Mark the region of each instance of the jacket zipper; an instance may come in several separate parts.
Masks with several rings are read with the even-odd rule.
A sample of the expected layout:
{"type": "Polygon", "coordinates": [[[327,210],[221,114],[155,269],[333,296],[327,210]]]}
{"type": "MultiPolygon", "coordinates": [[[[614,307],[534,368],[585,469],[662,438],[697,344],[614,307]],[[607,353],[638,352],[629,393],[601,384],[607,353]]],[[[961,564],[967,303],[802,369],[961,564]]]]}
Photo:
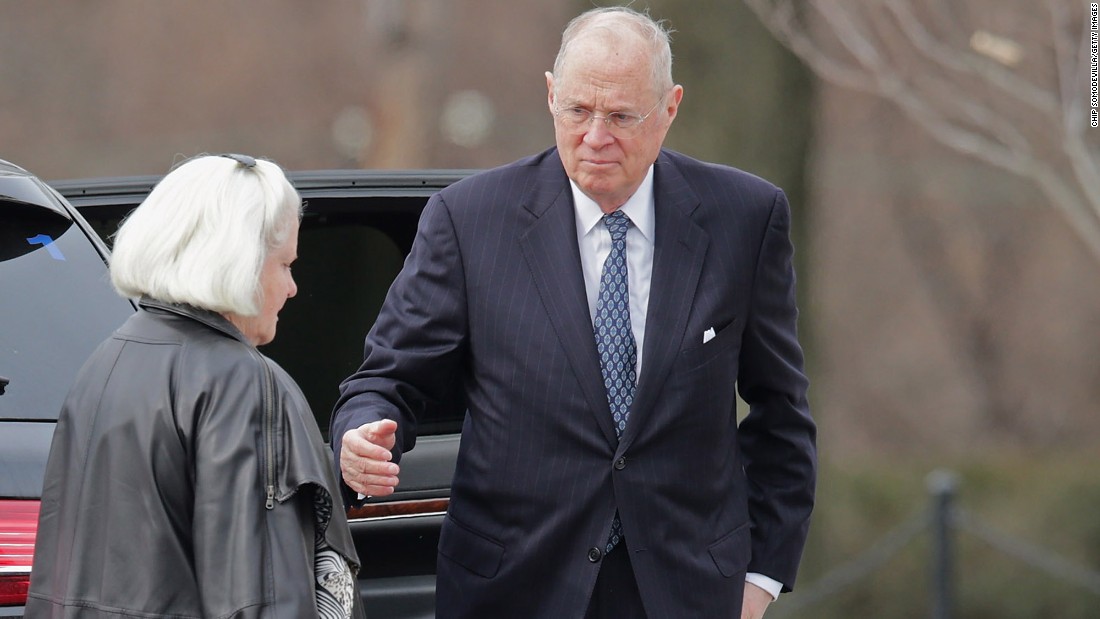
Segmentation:
{"type": "Polygon", "coordinates": [[[276,487],[275,482],[275,449],[274,426],[274,382],[273,373],[267,362],[261,357],[261,361],[264,370],[263,383],[263,425],[262,430],[265,453],[265,480],[266,498],[265,507],[269,510],[274,509],[276,487]]]}

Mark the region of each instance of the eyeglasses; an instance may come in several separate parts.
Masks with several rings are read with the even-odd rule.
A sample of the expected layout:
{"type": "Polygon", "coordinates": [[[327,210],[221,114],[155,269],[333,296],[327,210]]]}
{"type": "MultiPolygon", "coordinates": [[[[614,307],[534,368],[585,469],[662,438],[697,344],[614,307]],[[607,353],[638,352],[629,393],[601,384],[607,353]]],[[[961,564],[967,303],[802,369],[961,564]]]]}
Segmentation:
{"type": "Polygon", "coordinates": [[[654,112],[664,99],[663,97],[647,112],[641,116],[620,112],[611,112],[601,116],[589,109],[577,106],[562,108],[555,108],[553,112],[555,116],[561,123],[563,128],[572,133],[579,134],[586,132],[592,119],[597,119],[602,121],[611,135],[617,138],[631,138],[637,134],[645,120],[654,112]]]}

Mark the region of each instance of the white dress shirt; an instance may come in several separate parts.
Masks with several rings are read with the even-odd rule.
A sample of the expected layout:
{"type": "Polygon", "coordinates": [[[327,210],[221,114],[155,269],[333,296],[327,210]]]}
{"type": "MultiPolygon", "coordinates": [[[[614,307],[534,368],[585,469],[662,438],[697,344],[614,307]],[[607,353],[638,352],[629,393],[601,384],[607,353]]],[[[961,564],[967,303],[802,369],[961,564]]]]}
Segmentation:
{"type": "MultiPolygon", "coordinates": [[[[651,282],[654,247],[655,216],[653,186],[653,167],[652,164],[639,188],[619,209],[627,215],[631,222],[626,235],[626,256],[628,275],[629,312],[637,353],[636,376],[640,377],[651,282]]],[[[611,249],[611,238],[606,226],[600,225],[603,212],[570,178],[570,183],[574,200],[577,235],[590,315],[595,316],[603,265],[611,249]]],[[[745,580],[766,590],[773,598],[777,598],[782,588],[782,584],[762,574],[748,573],[745,580]]]]}
{"type": "MultiPolygon", "coordinates": [[[[629,218],[631,223],[626,236],[626,255],[628,278],[629,310],[632,331],[636,344],[637,372],[636,376],[640,374],[651,278],[654,246],[654,201],[652,189],[653,170],[652,165],[641,186],[619,209],[629,218]]],[[[604,214],[598,205],[586,195],[570,180],[573,193],[579,246],[589,308],[591,318],[595,315],[603,266],[611,250],[611,238],[607,227],[600,222],[604,214]]]]}

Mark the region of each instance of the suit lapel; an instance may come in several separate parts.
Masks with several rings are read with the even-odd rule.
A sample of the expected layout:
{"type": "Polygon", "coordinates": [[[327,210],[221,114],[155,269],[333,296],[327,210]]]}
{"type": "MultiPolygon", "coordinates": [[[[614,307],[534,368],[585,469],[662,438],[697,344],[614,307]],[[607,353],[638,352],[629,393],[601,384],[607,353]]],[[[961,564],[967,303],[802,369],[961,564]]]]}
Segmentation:
{"type": "Polygon", "coordinates": [[[522,204],[534,217],[533,223],[521,234],[520,245],[543,303],[602,433],[612,446],[616,442],[612,419],[602,378],[581,267],[573,204],[568,182],[558,159],[555,155],[541,165],[538,180],[522,204]]]}
{"type": "Polygon", "coordinates": [[[627,448],[644,424],[647,416],[652,412],[656,398],[683,343],[687,323],[710,238],[690,217],[700,201],[678,169],[663,154],[657,161],[654,184],[655,202],[655,231],[653,267],[643,353],[642,371],[620,450],[627,448]]]}

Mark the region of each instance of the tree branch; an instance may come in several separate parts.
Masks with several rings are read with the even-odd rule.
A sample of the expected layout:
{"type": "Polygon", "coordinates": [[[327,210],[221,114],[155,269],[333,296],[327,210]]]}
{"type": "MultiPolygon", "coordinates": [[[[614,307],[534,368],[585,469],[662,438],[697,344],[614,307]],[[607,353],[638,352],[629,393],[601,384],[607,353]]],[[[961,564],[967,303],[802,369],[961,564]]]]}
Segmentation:
{"type": "MultiPolygon", "coordinates": [[[[1094,149],[1090,150],[1085,136],[1083,70],[1089,63],[1088,23],[1076,61],[1066,42],[1071,18],[1061,0],[1049,0],[1051,41],[1059,86],[1056,95],[988,58],[958,48],[932,33],[917,17],[910,3],[903,0],[881,0],[893,23],[866,14],[876,8],[827,0],[812,0],[801,6],[819,16],[833,48],[839,47],[851,60],[845,60],[813,37],[814,27],[798,21],[797,9],[790,0],[744,0],[770,31],[824,80],[883,97],[895,103],[913,120],[946,146],[1036,183],[1058,212],[1063,215],[1096,258],[1100,259],[1100,170],[1094,149]],[[887,50],[900,48],[901,57],[930,65],[923,88],[900,78],[902,67],[891,65],[887,50]],[[978,96],[985,88],[992,100],[1021,103],[1031,114],[1003,115],[978,96]],[[1071,173],[1046,158],[1058,152],[1068,157],[1071,173]],[[903,36],[891,37],[891,28],[896,28],[903,36]]],[[[928,6],[935,24],[942,29],[953,23],[942,4],[928,6]]]]}

